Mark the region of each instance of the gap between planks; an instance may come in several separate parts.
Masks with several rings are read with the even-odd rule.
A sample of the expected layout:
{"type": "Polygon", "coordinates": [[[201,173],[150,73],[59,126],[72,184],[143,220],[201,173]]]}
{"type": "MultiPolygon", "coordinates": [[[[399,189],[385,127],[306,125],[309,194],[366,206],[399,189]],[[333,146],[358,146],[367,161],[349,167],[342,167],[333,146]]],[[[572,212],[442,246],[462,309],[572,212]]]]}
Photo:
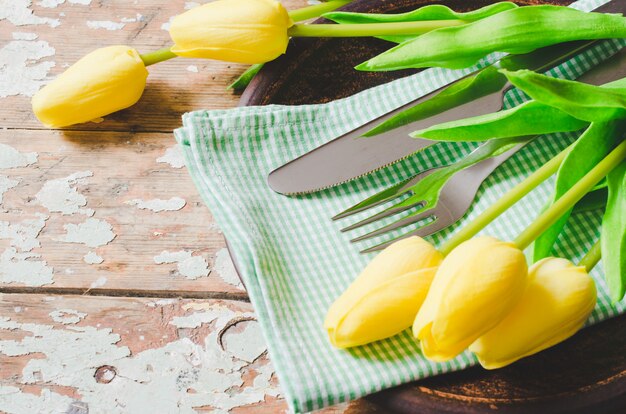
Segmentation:
{"type": "MultiPolygon", "coordinates": [[[[135,130],[131,129],[127,130],[123,130],[112,128],[108,129],[102,128],[74,128],[54,129],[43,127],[39,128],[35,127],[13,127],[9,126],[2,129],[9,131],[42,131],[65,132],[83,132],[90,133],[88,132],[109,133],[135,133],[148,134],[152,133],[163,134],[172,134],[174,129],[156,129],[152,130],[148,129],[139,129],[135,130]]],[[[182,120],[180,125],[182,127],[182,120]]]]}
{"type": "Polygon", "coordinates": [[[143,298],[169,298],[192,299],[204,299],[227,300],[246,302],[250,302],[248,295],[244,292],[223,292],[181,291],[153,290],[147,291],[135,290],[101,289],[69,288],[24,287],[18,286],[14,287],[10,286],[4,286],[0,288],[0,294],[21,294],[54,295],[85,296],[99,296],[120,297],[143,298]]]}

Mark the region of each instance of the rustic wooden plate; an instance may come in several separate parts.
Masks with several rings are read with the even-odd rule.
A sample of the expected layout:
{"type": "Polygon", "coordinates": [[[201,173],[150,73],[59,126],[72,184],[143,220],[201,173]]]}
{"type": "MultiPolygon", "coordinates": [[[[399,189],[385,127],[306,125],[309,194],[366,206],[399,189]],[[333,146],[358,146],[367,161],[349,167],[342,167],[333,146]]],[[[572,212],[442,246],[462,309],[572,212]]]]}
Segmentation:
{"type": "MultiPolygon", "coordinates": [[[[626,413],[626,317],[618,317],[582,331],[564,343],[500,370],[487,371],[479,367],[426,379],[372,395],[368,399],[381,408],[382,412],[411,413],[482,413],[489,412],[512,413],[626,413]]],[[[373,73],[354,71],[355,65],[387,49],[390,44],[381,40],[365,38],[361,39],[297,39],[291,43],[286,55],[266,65],[241,96],[240,105],[291,104],[304,104],[328,102],[407,75],[415,71],[404,71],[373,73]]],[[[435,2],[423,0],[357,0],[343,10],[366,12],[401,12],[435,2]]],[[[473,9],[495,2],[488,0],[448,0],[441,2],[459,11],[473,9]]],[[[550,3],[555,4],[568,4],[569,0],[525,0],[517,3],[524,4],[550,3]]]]}

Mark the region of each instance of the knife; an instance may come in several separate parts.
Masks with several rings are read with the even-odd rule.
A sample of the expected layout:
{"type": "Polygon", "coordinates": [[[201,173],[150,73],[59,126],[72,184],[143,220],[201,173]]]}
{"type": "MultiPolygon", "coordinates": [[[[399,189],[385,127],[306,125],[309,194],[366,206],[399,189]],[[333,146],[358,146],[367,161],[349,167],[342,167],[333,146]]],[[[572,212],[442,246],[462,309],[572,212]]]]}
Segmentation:
{"type": "MultiPolygon", "coordinates": [[[[402,160],[435,143],[435,141],[409,137],[410,132],[445,122],[495,112],[502,109],[504,93],[512,86],[507,82],[502,82],[502,86],[496,90],[469,102],[380,134],[372,138],[362,138],[363,134],[393,116],[433,97],[451,85],[446,85],[434,91],[385,114],[296,158],[271,172],[268,177],[268,185],[276,192],[287,195],[306,194],[335,186],[366,175],[402,160]]],[[[564,62],[601,41],[596,40],[570,42],[539,49],[524,55],[509,55],[493,64],[512,70],[521,69],[529,69],[539,72],[544,72],[564,62]]],[[[593,11],[607,13],[626,13],[626,2],[622,0],[612,0],[593,11]]],[[[479,71],[475,71],[458,80],[454,84],[474,75],[479,71]]]]}

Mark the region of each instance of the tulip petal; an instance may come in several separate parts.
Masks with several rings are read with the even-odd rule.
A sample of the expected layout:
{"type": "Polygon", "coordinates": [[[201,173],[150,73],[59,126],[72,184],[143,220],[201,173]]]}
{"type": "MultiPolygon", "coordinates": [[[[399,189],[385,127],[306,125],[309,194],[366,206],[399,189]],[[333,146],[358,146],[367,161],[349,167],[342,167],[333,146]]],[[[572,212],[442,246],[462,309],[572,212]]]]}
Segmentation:
{"type": "Polygon", "coordinates": [[[34,95],[32,102],[33,111],[39,120],[48,127],[57,128],[90,121],[131,106],[139,100],[144,90],[148,73],[143,62],[135,49],[125,46],[112,46],[98,49],[86,55],[34,95]]]}
{"type": "Polygon", "coordinates": [[[331,326],[337,323],[344,315],[346,311],[354,306],[365,294],[378,285],[410,272],[425,268],[430,268],[438,265],[444,257],[432,245],[421,238],[415,236],[404,239],[392,244],[375,257],[337,300],[332,305],[327,314],[325,325],[331,326]]]}
{"type": "Polygon", "coordinates": [[[410,326],[425,296],[436,269],[443,257],[431,244],[418,237],[410,237],[392,244],[373,259],[347,289],[331,306],[327,314],[324,325],[334,346],[343,348],[363,344],[394,335],[410,326]]]}
{"type": "Polygon", "coordinates": [[[546,258],[530,267],[528,286],[522,297],[510,313],[496,327],[485,334],[470,346],[470,350],[475,353],[484,368],[493,369],[502,367],[552,346],[570,337],[580,329],[595,306],[597,295],[593,280],[582,267],[576,266],[567,260],[558,258],[546,258]]]}
{"type": "Polygon", "coordinates": [[[478,237],[461,244],[448,255],[440,265],[428,295],[414,322],[413,329],[414,335],[421,341],[424,354],[429,358],[439,361],[450,359],[460,353],[479,337],[498,324],[501,319],[510,311],[524,291],[527,273],[527,267],[523,252],[513,245],[490,237],[478,237]]]}
{"type": "Polygon", "coordinates": [[[287,30],[293,23],[284,7],[278,2],[271,0],[219,0],[194,8],[172,19],[169,32],[175,44],[171,50],[179,56],[212,59],[249,64],[262,63],[275,59],[286,51],[288,40],[287,30]]]}
{"type": "Polygon", "coordinates": [[[400,276],[371,290],[349,309],[336,324],[328,328],[329,339],[334,346],[340,348],[346,348],[365,344],[395,335],[410,327],[427,293],[428,289],[436,271],[436,267],[423,269],[400,276]]]}

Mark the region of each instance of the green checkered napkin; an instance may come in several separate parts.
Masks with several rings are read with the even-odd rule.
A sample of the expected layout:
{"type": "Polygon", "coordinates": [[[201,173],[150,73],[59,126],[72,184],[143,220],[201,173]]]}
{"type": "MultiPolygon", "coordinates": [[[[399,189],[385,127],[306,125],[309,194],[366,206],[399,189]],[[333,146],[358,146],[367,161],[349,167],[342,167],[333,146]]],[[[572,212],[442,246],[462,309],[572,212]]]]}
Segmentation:
{"type": "MultiPolygon", "coordinates": [[[[246,107],[229,110],[197,111],[183,115],[183,127],[174,132],[184,151],[190,174],[229,242],[261,324],[285,396],[294,412],[305,412],[359,397],[382,389],[440,373],[462,369],[476,362],[468,352],[447,363],[434,363],[426,360],[408,331],[389,339],[349,350],[337,350],[330,345],[323,324],[326,310],[373,257],[357,253],[368,244],[355,245],[348,241],[357,234],[344,234],[338,230],[350,221],[338,223],[329,220],[333,215],[380,190],[425,169],[453,162],[471,151],[476,144],[440,144],[372,175],[308,196],[286,197],[274,193],[266,184],[268,173],[288,161],[386,112],[463,76],[469,71],[429,70],[368,90],[351,97],[322,105],[246,107]]],[[[439,243],[482,211],[509,189],[575,139],[573,134],[555,134],[537,139],[496,170],[482,185],[477,199],[464,219],[455,226],[430,238],[435,243],[439,243]]],[[[546,182],[488,227],[484,232],[510,241],[533,220],[549,197],[553,182],[546,182]]],[[[601,211],[574,214],[556,248],[557,255],[577,260],[595,242],[599,234],[601,211]]],[[[553,70],[553,76],[574,78],[626,45],[626,40],[604,42],[585,54],[553,70]]],[[[626,306],[610,304],[601,269],[592,272],[599,289],[598,305],[589,322],[594,323],[623,312],[626,306]]],[[[602,0],[581,0],[574,6],[587,11],[607,1],[602,0]]],[[[506,98],[506,106],[518,105],[523,98],[513,91],[506,98]]]]}

